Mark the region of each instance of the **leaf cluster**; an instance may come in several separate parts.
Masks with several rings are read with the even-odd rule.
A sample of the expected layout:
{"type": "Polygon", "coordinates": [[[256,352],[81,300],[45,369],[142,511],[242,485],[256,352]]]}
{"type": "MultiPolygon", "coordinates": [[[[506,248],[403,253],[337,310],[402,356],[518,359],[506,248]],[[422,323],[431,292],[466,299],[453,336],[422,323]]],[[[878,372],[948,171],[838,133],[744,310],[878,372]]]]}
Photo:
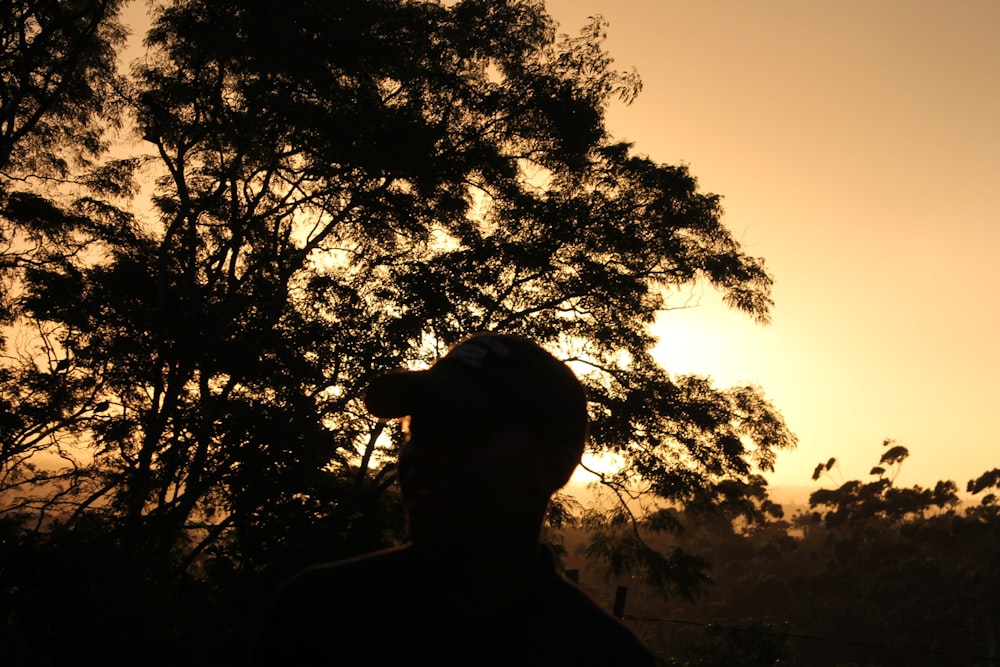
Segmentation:
{"type": "MultiPolygon", "coordinates": [[[[116,3],[50,3],[52,11],[88,6],[92,23],[78,69],[62,56],[63,41],[43,47],[66,81],[82,76],[94,96],[69,95],[75,115],[37,101],[39,140],[13,134],[9,165],[30,166],[19,154],[52,144],[94,158],[99,116],[114,124],[111,101],[124,102],[142,150],[85,168],[66,158],[60,166],[81,190],[73,199],[34,189],[4,194],[3,223],[31,245],[4,254],[10,277],[8,319],[23,336],[0,374],[0,426],[8,437],[0,458],[0,490],[18,510],[55,513],[69,525],[99,516],[125,550],[161,568],[233,574],[291,570],[307,559],[338,557],[389,544],[403,533],[393,468],[399,433],[367,415],[359,399],[369,378],[390,368],[424,366],[469,332],[494,329],[532,337],[578,369],[591,394],[592,454],[618,457],[620,468],[597,476],[616,504],[592,555],[615,566],[646,571],[657,588],[693,596],[704,580],[697,556],[649,547],[646,530],[678,530],[681,508],[751,525],[777,514],[761,476],[796,439],[759,387],[716,388],[708,378],[672,375],[654,360],[651,324],[677,290],[703,281],[715,287],[729,305],[764,323],[769,315],[772,279],[761,259],[746,254],[724,225],[719,196],[702,193],[686,168],[659,164],[608,136],[603,117],[612,100],[632,100],[641,85],[634,73],[617,71],[603,45],[605,24],[597,17],[576,36],[558,35],[542,4],[522,0],[289,2],[180,0],[155,7],[143,57],[122,83],[107,66],[121,35],[116,3]]],[[[565,506],[552,517],[568,526],[576,512],[565,506]]],[[[12,45],[24,27],[0,27],[12,45]]]]}

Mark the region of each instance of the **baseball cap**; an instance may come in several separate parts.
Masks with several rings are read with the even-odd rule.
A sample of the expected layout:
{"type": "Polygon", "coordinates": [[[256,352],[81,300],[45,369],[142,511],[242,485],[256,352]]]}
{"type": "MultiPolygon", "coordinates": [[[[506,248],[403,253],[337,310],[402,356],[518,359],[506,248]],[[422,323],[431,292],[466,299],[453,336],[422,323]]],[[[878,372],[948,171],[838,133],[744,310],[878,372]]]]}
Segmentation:
{"type": "Polygon", "coordinates": [[[379,418],[392,419],[408,416],[421,409],[434,408],[475,420],[522,423],[532,429],[550,444],[583,450],[587,432],[587,403],[584,388],[570,368],[534,342],[520,336],[494,333],[478,333],[470,336],[454,346],[428,369],[391,371],[375,378],[368,385],[364,400],[369,413],[379,418]]]}

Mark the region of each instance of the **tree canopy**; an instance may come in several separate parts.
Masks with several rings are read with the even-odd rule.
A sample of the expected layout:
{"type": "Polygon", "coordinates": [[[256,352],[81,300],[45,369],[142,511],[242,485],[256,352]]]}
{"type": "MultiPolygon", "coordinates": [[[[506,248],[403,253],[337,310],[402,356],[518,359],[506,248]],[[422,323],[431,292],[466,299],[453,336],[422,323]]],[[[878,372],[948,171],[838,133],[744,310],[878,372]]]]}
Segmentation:
{"type": "Polygon", "coordinates": [[[122,36],[117,2],[58,2],[19,4],[37,17],[0,25],[9,53],[25,34],[37,35],[38,51],[20,54],[33,73],[19,83],[25,101],[4,110],[3,226],[10,230],[55,229],[8,266],[11,333],[0,374],[0,494],[4,512],[31,516],[38,526],[100,525],[128,553],[160,568],[185,572],[284,572],[313,560],[351,554],[399,539],[402,519],[392,484],[398,432],[366,415],[359,398],[368,378],[389,368],[427,364],[468,332],[497,330],[530,336],[576,367],[589,387],[593,425],[590,450],[618,457],[620,468],[599,474],[619,505],[596,518],[607,546],[593,554],[642,568],[663,592],[697,593],[705,565],[686,553],[661,554],[638,540],[640,526],[679,531],[664,508],[719,509],[754,521],[768,511],[760,472],[772,469],[777,452],[796,441],[758,387],[717,388],[705,377],[673,375],[653,358],[650,325],[676,290],[703,280],[718,290],[727,304],[764,323],[768,320],[772,279],[762,259],[746,254],[723,223],[719,196],[702,193],[686,167],[660,164],[610,136],[603,120],[609,103],[630,101],[641,89],[636,73],[617,71],[603,45],[605,23],[596,17],[575,36],[560,35],[540,1],[470,0],[448,4],[400,0],[289,1],[178,0],[155,5],[143,55],[121,79],[109,65],[122,36]],[[61,156],[96,157],[121,111],[137,132],[125,155],[94,165],[61,156]],[[76,187],[53,190],[32,179],[54,173],[76,187]],[[50,29],[40,7],[57,14],[80,11],[50,29]]]}

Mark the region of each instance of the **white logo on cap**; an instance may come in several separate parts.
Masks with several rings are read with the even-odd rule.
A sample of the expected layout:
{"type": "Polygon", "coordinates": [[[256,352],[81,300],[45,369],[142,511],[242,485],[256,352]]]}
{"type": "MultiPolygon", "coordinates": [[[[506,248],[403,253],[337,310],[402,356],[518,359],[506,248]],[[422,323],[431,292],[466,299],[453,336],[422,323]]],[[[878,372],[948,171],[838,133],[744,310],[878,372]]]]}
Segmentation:
{"type": "Polygon", "coordinates": [[[492,354],[501,357],[509,357],[511,353],[510,349],[500,341],[494,338],[483,337],[469,340],[452,349],[448,357],[475,368],[482,368],[486,358],[492,354]]]}

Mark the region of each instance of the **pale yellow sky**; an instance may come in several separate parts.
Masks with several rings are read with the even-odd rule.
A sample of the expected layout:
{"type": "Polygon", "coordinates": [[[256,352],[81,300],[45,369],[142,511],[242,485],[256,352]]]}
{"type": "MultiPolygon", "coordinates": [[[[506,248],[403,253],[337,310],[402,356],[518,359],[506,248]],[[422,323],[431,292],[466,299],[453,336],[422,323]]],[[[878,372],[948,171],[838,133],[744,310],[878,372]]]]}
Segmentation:
{"type": "Polygon", "coordinates": [[[801,439],[798,451],[779,455],[773,483],[808,486],[815,463],[837,455],[846,479],[867,479],[886,437],[895,438],[912,453],[896,483],[929,485],[940,479],[954,479],[962,490],[969,479],[1000,465],[1000,441],[995,424],[1000,411],[1000,216],[994,206],[1000,183],[1000,3],[993,0],[805,0],[547,0],[547,7],[564,32],[575,33],[590,14],[602,14],[610,23],[607,45],[620,68],[638,68],[645,90],[631,107],[613,106],[608,114],[611,131],[657,161],[688,164],[704,190],[724,195],[727,223],[750,253],[765,257],[777,280],[772,326],[760,327],[722,307],[713,292],[703,293],[700,307],[667,313],[662,320],[662,358],[671,371],[708,373],[724,386],[746,380],[760,384],[801,439]]]}
{"type": "MultiPolygon", "coordinates": [[[[954,479],[963,490],[967,480],[1000,465],[1000,438],[994,425],[1000,413],[1000,218],[994,206],[1000,180],[1000,0],[546,0],[562,32],[576,33],[589,15],[601,14],[610,22],[607,45],[620,68],[637,67],[646,87],[633,106],[614,105],[608,113],[612,133],[660,162],[688,164],[704,190],[724,195],[727,223],[750,253],[765,257],[777,280],[772,325],[763,328],[724,308],[711,290],[702,294],[700,307],[666,313],[662,321],[662,360],[671,371],[710,374],[721,386],[749,380],[762,386],[800,438],[799,450],[779,455],[773,484],[810,486],[814,464],[831,456],[840,458],[845,479],[866,478],[888,436],[912,451],[897,482],[907,485],[954,479]]],[[[132,3],[130,21],[141,26],[144,3],[132,3]]]]}

